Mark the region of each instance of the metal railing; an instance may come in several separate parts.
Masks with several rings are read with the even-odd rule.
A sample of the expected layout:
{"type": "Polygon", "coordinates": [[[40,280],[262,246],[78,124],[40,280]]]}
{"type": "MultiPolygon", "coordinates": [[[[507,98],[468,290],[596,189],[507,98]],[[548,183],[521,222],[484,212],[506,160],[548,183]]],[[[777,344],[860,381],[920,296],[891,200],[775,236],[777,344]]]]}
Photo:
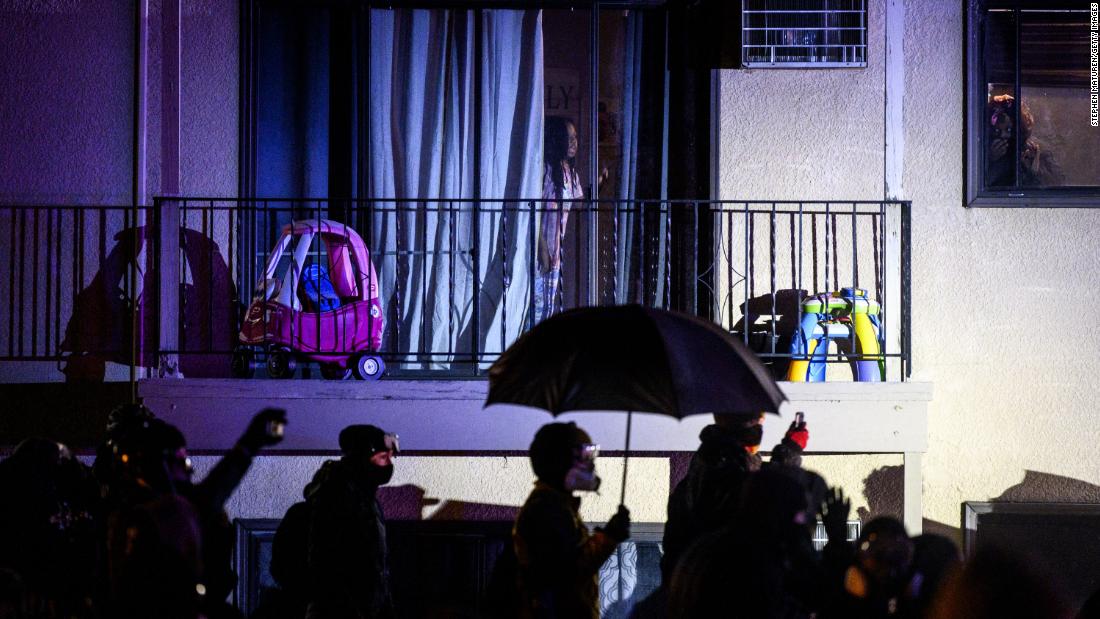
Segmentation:
{"type": "MultiPolygon", "coordinates": [[[[359,350],[386,361],[388,376],[477,376],[536,319],[536,292],[546,261],[544,225],[563,214],[561,207],[541,200],[335,200],[163,197],[150,207],[0,206],[0,230],[7,229],[7,247],[0,255],[0,361],[55,361],[67,377],[101,379],[105,364],[140,367],[139,375],[230,376],[252,292],[269,293],[263,279],[286,223],[307,220],[340,222],[328,234],[335,240],[352,230],[365,241],[378,281],[363,264],[354,265],[352,280],[378,285],[383,326],[379,345],[350,350],[346,341],[317,347],[298,363],[310,375],[320,355],[322,369],[359,350]]],[[[805,359],[791,343],[803,318],[803,300],[815,294],[862,287],[879,306],[878,355],[890,380],[903,380],[909,373],[908,203],[873,201],[635,201],[591,200],[573,203],[561,238],[561,282],[557,301],[563,307],[628,303],[682,310],[709,318],[744,339],[782,379],[791,360],[805,359]]],[[[325,339],[319,310],[299,285],[295,329],[315,329],[318,343],[325,339]]],[[[301,250],[302,264],[332,264],[325,245],[301,250]]],[[[853,352],[837,350],[822,357],[830,363],[853,361],[853,352]]],[[[267,345],[253,346],[251,365],[263,367],[267,345]]],[[[358,301],[345,295],[331,303],[347,307],[358,301]]]]}

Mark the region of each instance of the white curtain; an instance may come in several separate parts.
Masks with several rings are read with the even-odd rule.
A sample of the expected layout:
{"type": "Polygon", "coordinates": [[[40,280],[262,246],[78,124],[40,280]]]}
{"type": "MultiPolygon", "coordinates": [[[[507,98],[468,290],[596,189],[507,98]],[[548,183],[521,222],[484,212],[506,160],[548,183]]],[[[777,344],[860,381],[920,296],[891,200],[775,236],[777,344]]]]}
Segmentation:
{"type": "MultiPolygon", "coordinates": [[[[660,211],[660,204],[654,201],[648,205],[647,217],[642,217],[641,204],[633,201],[638,195],[639,175],[654,172],[641,170],[639,166],[640,130],[642,110],[643,50],[643,28],[646,15],[641,11],[631,11],[627,17],[624,42],[622,122],[622,155],[619,172],[620,181],[618,197],[622,201],[616,221],[616,282],[614,297],[617,304],[638,303],[649,306],[666,307],[667,226],[669,218],[660,211]],[[643,253],[643,247],[653,248],[643,253]]],[[[660,183],[662,198],[665,197],[666,175],[662,165],[660,183]]]]}
{"type": "Polygon", "coordinates": [[[497,353],[514,340],[526,324],[530,304],[531,226],[537,225],[522,199],[539,195],[541,188],[543,116],[542,28],[540,11],[488,10],[484,11],[379,9],[370,13],[370,195],[394,200],[377,203],[371,222],[371,247],[377,257],[387,317],[385,351],[409,351],[402,368],[440,369],[470,359],[470,352],[497,353]]]}

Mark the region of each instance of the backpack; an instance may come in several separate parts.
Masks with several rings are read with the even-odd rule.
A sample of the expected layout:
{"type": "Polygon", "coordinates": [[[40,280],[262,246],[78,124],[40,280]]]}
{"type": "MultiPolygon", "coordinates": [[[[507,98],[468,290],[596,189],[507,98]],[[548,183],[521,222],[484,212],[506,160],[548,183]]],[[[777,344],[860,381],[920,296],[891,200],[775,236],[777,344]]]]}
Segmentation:
{"type": "Polygon", "coordinates": [[[303,501],[294,504],[288,509],[278,527],[273,540],[270,567],[270,574],[282,589],[288,592],[304,594],[308,586],[308,549],[310,518],[311,512],[308,504],[303,501]]]}

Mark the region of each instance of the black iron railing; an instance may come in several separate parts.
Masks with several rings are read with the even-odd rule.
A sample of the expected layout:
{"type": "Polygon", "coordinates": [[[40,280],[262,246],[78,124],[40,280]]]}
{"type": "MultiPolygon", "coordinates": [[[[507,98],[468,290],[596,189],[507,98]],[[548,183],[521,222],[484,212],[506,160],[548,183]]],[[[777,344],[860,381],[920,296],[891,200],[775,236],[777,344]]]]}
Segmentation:
{"type": "MultiPolygon", "coordinates": [[[[816,294],[860,287],[877,308],[877,354],[856,354],[856,329],[846,329],[849,344],[820,358],[829,362],[871,358],[882,362],[889,380],[902,380],[909,373],[908,203],[873,201],[582,201],[568,209],[542,200],[412,200],[244,199],[163,197],[150,207],[0,206],[0,230],[7,229],[7,247],[0,255],[0,361],[55,361],[67,375],[95,379],[108,364],[143,368],[137,375],[230,376],[249,305],[286,281],[296,287],[282,298],[296,306],[296,330],[315,329],[316,349],[297,360],[303,373],[312,374],[319,354],[324,375],[332,377],[343,353],[368,352],[386,362],[388,376],[477,376],[517,337],[545,313],[537,301],[554,243],[544,231],[565,215],[569,219],[560,238],[560,287],[550,302],[563,308],[631,302],[691,312],[721,323],[757,351],[782,379],[792,360],[807,360],[793,341],[806,332],[804,300],[816,294]],[[377,284],[381,314],[361,314],[371,332],[375,318],[382,323],[380,343],[352,351],[336,331],[326,348],[321,302],[348,307],[360,281],[377,284]],[[332,222],[333,247],[319,242],[303,248],[293,276],[264,277],[283,229],[293,221],[332,222]],[[351,231],[364,240],[376,276],[366,264],[352,264],[346,281],[354,288],[322,301],[324,281],[301,279],[307,266],[320,263],[308,276],[323,277],[351,231]]],[[[249,368],[263,376],[269,344],[247,346],[249,368]]],[[[823,316],[824,330],[841,329],[850,318],[841,310],[823,316]]]]}

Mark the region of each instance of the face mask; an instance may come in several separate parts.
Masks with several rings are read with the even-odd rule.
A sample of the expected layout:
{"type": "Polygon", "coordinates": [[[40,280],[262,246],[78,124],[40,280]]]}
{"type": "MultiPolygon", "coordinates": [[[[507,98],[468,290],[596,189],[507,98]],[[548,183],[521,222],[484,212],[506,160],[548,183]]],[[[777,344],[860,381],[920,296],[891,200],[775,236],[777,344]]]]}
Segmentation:
{"type": "Polygon", "coordinates": [[[387,484],[392,478],[394,471],[394,465],[391,463],[385,466],[378,466],[371,464],[367,464],[367,478],[369,483],[376,486],[381,486],[387,484]]]}
{"type": "Polygon", "coordinates": [[[594,468],[591,464],[584,462],[577,462],[567,473],[565,479],[565,489],[572,491],[598,491],[602,479],[596,474],[594,468]]]}
{"type": "Polygon", "coordinates": [[[744,445],[746,450],[751,454],[755,454],[758,450],[763,436],[763,427],[761,423],[747,427],[741,428],[737,432],[739,441],[744,445]]]}

